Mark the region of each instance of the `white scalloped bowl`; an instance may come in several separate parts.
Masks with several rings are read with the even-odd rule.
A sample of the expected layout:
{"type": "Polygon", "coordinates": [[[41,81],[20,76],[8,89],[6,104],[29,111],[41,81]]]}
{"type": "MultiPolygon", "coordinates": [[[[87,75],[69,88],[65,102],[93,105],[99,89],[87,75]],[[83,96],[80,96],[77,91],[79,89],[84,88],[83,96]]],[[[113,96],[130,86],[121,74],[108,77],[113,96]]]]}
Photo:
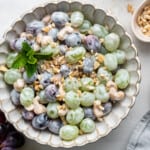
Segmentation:
{"type": "Polygon", "coordinates": [[[129,87],[125,91],[126,95],[125,99],[116,105],[108,116],[104,117],[104,121],[96,123],[96,129],[93,133],[80,136],[76,139],[72,141],[68,142],[62,140],[57,136],[45,131],[41,132],[33,129],[31,125],[24,121],[21,116],[20,110],[13,105],[10,100],[10,90],[3,80],[3,74],[0,74],[0,107],[5,114],[7,118],[15,127],[19,131],[23,133],[30,139],[37,141],[39,143],[56,147],[67,147],[65,148],[76,146],[81,146],[95,141],[109,134],[112,129],[116,128],[120,123],[128,114],[129,110],[130,110],[134,103],[139,90],[140,76],[141,78],[140,71],[140,64],[136,49],[132,42],[130,37],[119,23],[113,17],[108,15],[107,13],[100,9],[96,9],[96,5],[95,7],[89,4],[82,4],[78,2],[67,2],[63,1],[58,3],[50,3],[39,7],[28,13],[18,20],[13,24],[8,32],[4,35],[4,39],[0,45],[0,65],[6,63],[6,57],[9,52],[8,42],[18,36],[24,29],[27,23],[35,19],[40,19],[47,14],[51,13],[56,10],[67,11],[65,12],[79,10],[83,12],[86,18],[95,23],[106,25],[108,26],[110,31],[117,33],[121,39],[120,49],[122,49],[126,52],[127,62],[124,66],[129,72],[131,77],[129,87]]]}

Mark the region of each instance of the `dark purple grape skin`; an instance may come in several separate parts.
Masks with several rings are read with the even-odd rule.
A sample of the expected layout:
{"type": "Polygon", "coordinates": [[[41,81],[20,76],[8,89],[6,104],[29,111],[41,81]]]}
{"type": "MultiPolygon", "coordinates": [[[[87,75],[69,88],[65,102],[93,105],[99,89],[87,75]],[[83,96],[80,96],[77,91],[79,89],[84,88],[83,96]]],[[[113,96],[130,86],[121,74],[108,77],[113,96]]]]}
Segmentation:
{"type": "Polygon", "coordinates": [[[39,21],[35,20],[27,24],[26,31],[26,32],[31,34],[36,35],[41,32],[42,28],[44,27],[44,23],[41,21],[39,21]]]}
{"type": "Polygon", "coordinates": [[[89,51],[98,52],[101,48],[101,44],[99,40],[96,36],[92,35],[88,35],[85,39],[84,43],[87,50],[89,51]]]}
{"type": "Polygon", "coordinates": [[[3,147],[7,147],[18,148],[24,145],[25,141],[25,140],[24,136],[20,133],[16,131],[15,131],[8,133],[8,134],[6,138],[3,143],[2,142],[3,147]]]}
{"type": "Polygon", "coordinates": [[[93,108],[91,107],[86,107],[88,108],[83,108],[85,116],[85,118],[89,118],[93,120],[96,120],[96,117],[93,112],[93,108]]]}
{"type": "Polygon", "coordinates": [[[65,39],[65,42],[67,46],[72,47],[78,46],[81,45],[81,38],[79,34],[77,33],[70,33],[72,34],[68,34],[65,39]]]}
{"type": "Polygon", "coordinates": [[[60,28],[64,27],[67,22],[69,21],[69,17],[67,13],[58,11],[54,11],[56,12],[53,12],[51,16],[51,20],[53,21],[56,26],[56,27],[60,28]]]}
{"type": "Polygon", "coordinates": [[[0,150],[16,150],[14,148],[10,147],[4,147],[0,150]]]}
{"type": "Polygon", "coordinates": [[[47,100],[51,102],[55,102],[56,100],[56,96],[58,92],[58,89],[55,84],[51,84],[45,88],[45,95],[47,100]]]}
{"type": "Polygon", "coordinates": [[[34,117],[34,113],[30,111],[24,110],[22,112],[22,116],[24,120],[29,121],[31,121],[34,117]]]}
{"type": "Polygon", "coordinates": [[[6,125],[1,123],[0,126],[0,144],[3,142],[6,137],[7,133],[7,126],[6,125]]]}
{"type": "Polygon", "coordinates": [[[10,98],[12,103],[16,106],[20,106],[20,93],[18,92],[14,89],[13,89],[10,94],[10,98]]]}
{"type": "Polygon", "coordinates": [[[52,76],[53,75],[47,72],[45,72],[41,74],[41,77],[40,84],[44,86],[42,87],[45,87],[49,85],[50,84],[50,80],[52,76]]]}
{"type": "Polygon", "coordinates": [[[30,77],[28,77],[26,72],[24,72],[23,75],[23,79],[24,79],[26,83],[30,84],[34,82],[37,78],[37,74],[35,72],[32,77],[28,78],[30,77]]]}
{"type": "Polygon", "coordinates": [[[37,116],[34,117],[32,121],[32,125],[35,129],[40,130],[45,130],[48,126],[49,121],[48,120],[48,116],[47,115],[43,113],[44,114],[41,114],[37,116]]]}
{"type": "Polygon", "coordinates": [[[58,135],[59,133],[60,128],[64,125],[63,124],[61,120],[59,119],[55,119],[57,120],[50,120],[48,126],[49,131],[54,134],[58,135]]]}
{"type": "Polygon", "coordinates": [[[0,113],[0,123],[5,123],[6,121],[6,119],[4,114],[1,110],[0,113]]]}
{"type": "Polygon", "coordinates": [[[48,35],[52,37],[53,41],[56,41],[57,39],[57,35],[59,31],[57,28],[52,28],[48,33],[48,35]]]}
{"type": "Polygon", "coordinates": [[[68,49],[69,48],[65,45],[61,45],[59,46],[60,52],[60,54],[65,55],[68,49]]]}
{"type": "Polygon", "coordinates": [[[65,65],[61,65],[60,70],[61,75],[65,78],[68,77],[68,76],[70,72],[70,70],[68,66],[64,64],[65,65]]]}
{"type": "Polygon", "coordinates": [[[83,62],[83,72],[88,74],[93,72],[94,68],[94,62],[93,58],[89,57],[90,58],[85,58],[83,62]]]}
{"type": "Polygon", "coordinates": [[[104,110],[103,109],[104,116],[108,115],[112,110],[112,103],[110,102],[103,104],[104,110]]]}

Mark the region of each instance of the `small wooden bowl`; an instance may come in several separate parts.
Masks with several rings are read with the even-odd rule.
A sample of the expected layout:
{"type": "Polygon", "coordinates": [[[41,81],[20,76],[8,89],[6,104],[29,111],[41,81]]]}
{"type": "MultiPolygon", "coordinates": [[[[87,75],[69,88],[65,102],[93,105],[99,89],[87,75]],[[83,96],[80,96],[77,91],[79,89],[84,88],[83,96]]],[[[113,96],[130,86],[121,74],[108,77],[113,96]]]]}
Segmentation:
{"type": "Polygon", "coordinates": [[[137,17],[142,13],[143,9],[146,5],[150,5],[150,0],[145,0],[145,1],[141,3],[137,10],[134,12],[132,20],[132,29],[136,37],[141,41],[148,43],[150,43],[150,37],[147,36],[143,34],[138,24],[137,23],[137,17]]]}

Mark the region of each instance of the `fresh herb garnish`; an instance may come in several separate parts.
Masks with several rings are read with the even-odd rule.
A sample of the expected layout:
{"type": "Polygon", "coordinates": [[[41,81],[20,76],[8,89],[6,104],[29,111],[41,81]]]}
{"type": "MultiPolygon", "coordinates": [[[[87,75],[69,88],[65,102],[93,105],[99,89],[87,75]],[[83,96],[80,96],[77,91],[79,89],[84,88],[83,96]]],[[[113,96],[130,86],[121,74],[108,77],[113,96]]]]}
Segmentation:
{"type": "Polygon", "coordinates": [[[30,77],[37,71],[37,66],[38,66],[37,62],[40,60],[45,59],[50,59],[52,55],[53,54],[45,54],[37,52],[34,51],[28,43],[24,42],[22,45],[22,48],[18,55],[17,55],[15,60],[13,64],[12,63],[12,68],[19,69],[24,67],[27,73],[27,76],[30,77]]]}

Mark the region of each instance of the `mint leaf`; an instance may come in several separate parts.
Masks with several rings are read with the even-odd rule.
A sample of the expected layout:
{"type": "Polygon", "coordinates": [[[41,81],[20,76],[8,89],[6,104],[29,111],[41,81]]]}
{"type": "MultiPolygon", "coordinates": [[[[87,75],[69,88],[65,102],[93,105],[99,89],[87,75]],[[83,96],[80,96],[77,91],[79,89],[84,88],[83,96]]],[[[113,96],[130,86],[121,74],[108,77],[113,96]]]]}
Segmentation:
{"type": "Polygon", "coordinates": [[[34,57],[41,60],[42,59],[50,59],[52,56],[52,54],[44,54],[40,53],[36,53],[35,52],[34,57]]]}
{"type": "Polygon", "coordinates": [[[20,54],[19,53],[16,57],[16,58],[12,65],[12,68],[19,69],[25,66],[27,62],[27,61],[26,57],[25,57],[20,54]]]}
{"type": "Polygon", "coordinates": [[[27,52],[33,49],[31,47],[27,42],[23,42],[22,45],[22,52],[27,52]]]}
{"type": "Polygon", "coordinates": [[[28,62],[25,66],[25,69],[27,73],[27,75],[29,78],[32,77],[35,72],[36,72],[37,68],[37,63],[35,64],[28,64],[28,62]]]}

